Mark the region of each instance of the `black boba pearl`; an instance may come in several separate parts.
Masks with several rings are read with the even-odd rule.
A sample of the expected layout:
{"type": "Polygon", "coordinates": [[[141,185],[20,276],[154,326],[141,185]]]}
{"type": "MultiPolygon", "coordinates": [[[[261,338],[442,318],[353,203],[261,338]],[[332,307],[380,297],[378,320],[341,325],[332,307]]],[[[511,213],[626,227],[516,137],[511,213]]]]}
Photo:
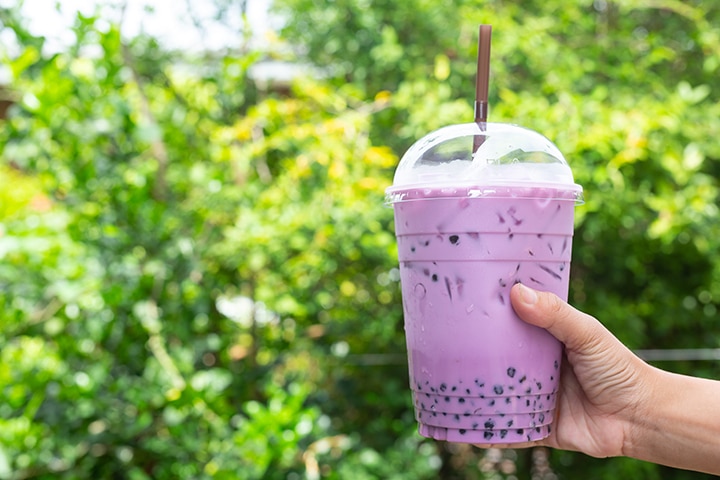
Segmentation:
{"type": "Polygon", "coordinates": [[[452,235],[449,237],[449,241],[453,244],[457,244],[459,240],[459,236],[457,235],[452,235]]]}
{"type": "Polygon", "coordinates": [[[516,373],[516,369],[512,367],[509,367],[507,370],[507,375],[511,378],[513,378],[514,377],[516,373]]]}
{"type": "Polygon", "coordinates": [[[496,385],[493,387],[493,391],[498,395],[502,395],[504,391],[503,387],[500,385],[496,385]]]}
{"type": "Polygon", "coordinates": [[[444,383],[443,382],[440,386],[440,390],[441,392],[445,392],[447,388],[447,385],[444,383]]]}
{"type": "Polygon", "coordinates": [[[466,432],[466,430],[464,429],[459,429],[459,433],[462,435],[464,435],[466,432]]]}
{"type": "Polygon", "coordinates": [[[501,439],[504,439],[506,436],[508,432],[508,431],[504,429],[500,431],[500,435],[501,439]]]}
{"type": "Polygon", "coordinates": [[[484,438],[487,440],[491,439],[494,435],[494,432],[489,431],[485,431],[484,434],[484,438]]]}
{"type": "Polygon", "coordinates": [[[491,420],[487,420],[484,424],[485,429],[490,430],[494,429],[495,425],[494,421],[490,419],[491,420]]]}

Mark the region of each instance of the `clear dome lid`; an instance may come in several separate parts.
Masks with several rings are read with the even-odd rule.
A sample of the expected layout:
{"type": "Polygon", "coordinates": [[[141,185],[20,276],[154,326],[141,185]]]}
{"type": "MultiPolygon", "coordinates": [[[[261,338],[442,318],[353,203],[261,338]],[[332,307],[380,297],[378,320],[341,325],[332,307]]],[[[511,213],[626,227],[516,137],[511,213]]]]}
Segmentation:
{"type": "Polygon", "coordinates": [[[514,187],[530,188],[536,191],[544,188],[544,196],[556,196],[582,203],[582,187],[574,183],[573,173],[563,155],[551,141],[535,131],[511,124],[489,123],[469,123],[448,126],[430,133],[413,144],[403,156],[395,172],[393,185],[386,190],[388,204],[416,197],[410,191],[420,189],[437,189],[438,194],[432,196],[469,196],[498,195],[509,191],[514,187]]]}

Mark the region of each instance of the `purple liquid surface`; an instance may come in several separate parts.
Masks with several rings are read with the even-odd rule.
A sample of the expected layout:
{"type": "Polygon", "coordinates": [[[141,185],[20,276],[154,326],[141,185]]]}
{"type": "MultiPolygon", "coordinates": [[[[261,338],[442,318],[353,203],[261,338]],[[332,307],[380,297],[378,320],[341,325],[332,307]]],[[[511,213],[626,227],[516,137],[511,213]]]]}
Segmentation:
{"type": "Polygon", "coordinates": [[[560,372],[561,344],[544,330],[525,324],[515,314],[509,299],[510,288],[517,282],[567,298],[575,202],[571,195],[558,195],[558,191],[539,188],[506,188],[497,196],[467,197],[458,192],[456,196],[447,196],[447,190],[411,189],[404,192],[406,200],[394,204],[411,387],[420,434],[434,439],[472,443],[513,443],[542,439],[550,433],[560,372]]]}

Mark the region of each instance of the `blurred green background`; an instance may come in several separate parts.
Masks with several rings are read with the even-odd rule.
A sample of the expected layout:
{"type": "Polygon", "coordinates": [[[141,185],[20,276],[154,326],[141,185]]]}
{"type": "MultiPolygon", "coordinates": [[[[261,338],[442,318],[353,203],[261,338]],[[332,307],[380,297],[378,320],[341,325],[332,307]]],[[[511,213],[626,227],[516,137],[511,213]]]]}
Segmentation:
{"type": "MultiPolygon", "coordinates": [[[[259,28],[246,13],[255,0],[214,0],[218,21],[242,25],[228,48],[206,50],[169,48],[148,33],[122,34],[120,22],[107,17],[102,8],[75,17],[62,48],[49,49],[45,36],[32,30],[21,2],[0,2],[0,53],[5,80],[0,99],[0,479],[556,479],[699,479],[707,476],[625,459],[593,459],[578,453],[540,450],[490,451],[424,440],[417,435],[409,396],[392,214],[382,200],[400,155],[415,139],[440,126],[471,121],[478,23],[493,24],[490,120],[517,123],[542,132],[561,148],[585,190],[586,203],[578,208],[570,301],[599,318],[632,349],[720,348],[720,227],[718,214],[720,157],[720,2],[693,0],[404,0],[274,0],[272,7],[280,23],[260,44],[250,40],[259,28]],[[258,74],[269,65],[303,65],[290,82],[258,74]]],[[[677,361],[657,365],[678,372],[720,379],[719,362],[677,361]]]]}

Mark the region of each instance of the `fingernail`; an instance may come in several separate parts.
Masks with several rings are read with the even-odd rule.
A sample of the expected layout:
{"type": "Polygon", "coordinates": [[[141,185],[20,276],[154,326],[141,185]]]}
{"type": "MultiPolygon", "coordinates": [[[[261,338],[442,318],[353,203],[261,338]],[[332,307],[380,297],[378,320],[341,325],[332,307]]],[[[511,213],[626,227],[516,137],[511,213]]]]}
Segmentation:
{"type": "Polygon", "coordinates": [[[521,297],[524,303],[529,304],[527,305],[532,305],[536,303],[538,299],[537,293],[530,288],[522,284],[520,284],[521,293],[521,297]]]}

